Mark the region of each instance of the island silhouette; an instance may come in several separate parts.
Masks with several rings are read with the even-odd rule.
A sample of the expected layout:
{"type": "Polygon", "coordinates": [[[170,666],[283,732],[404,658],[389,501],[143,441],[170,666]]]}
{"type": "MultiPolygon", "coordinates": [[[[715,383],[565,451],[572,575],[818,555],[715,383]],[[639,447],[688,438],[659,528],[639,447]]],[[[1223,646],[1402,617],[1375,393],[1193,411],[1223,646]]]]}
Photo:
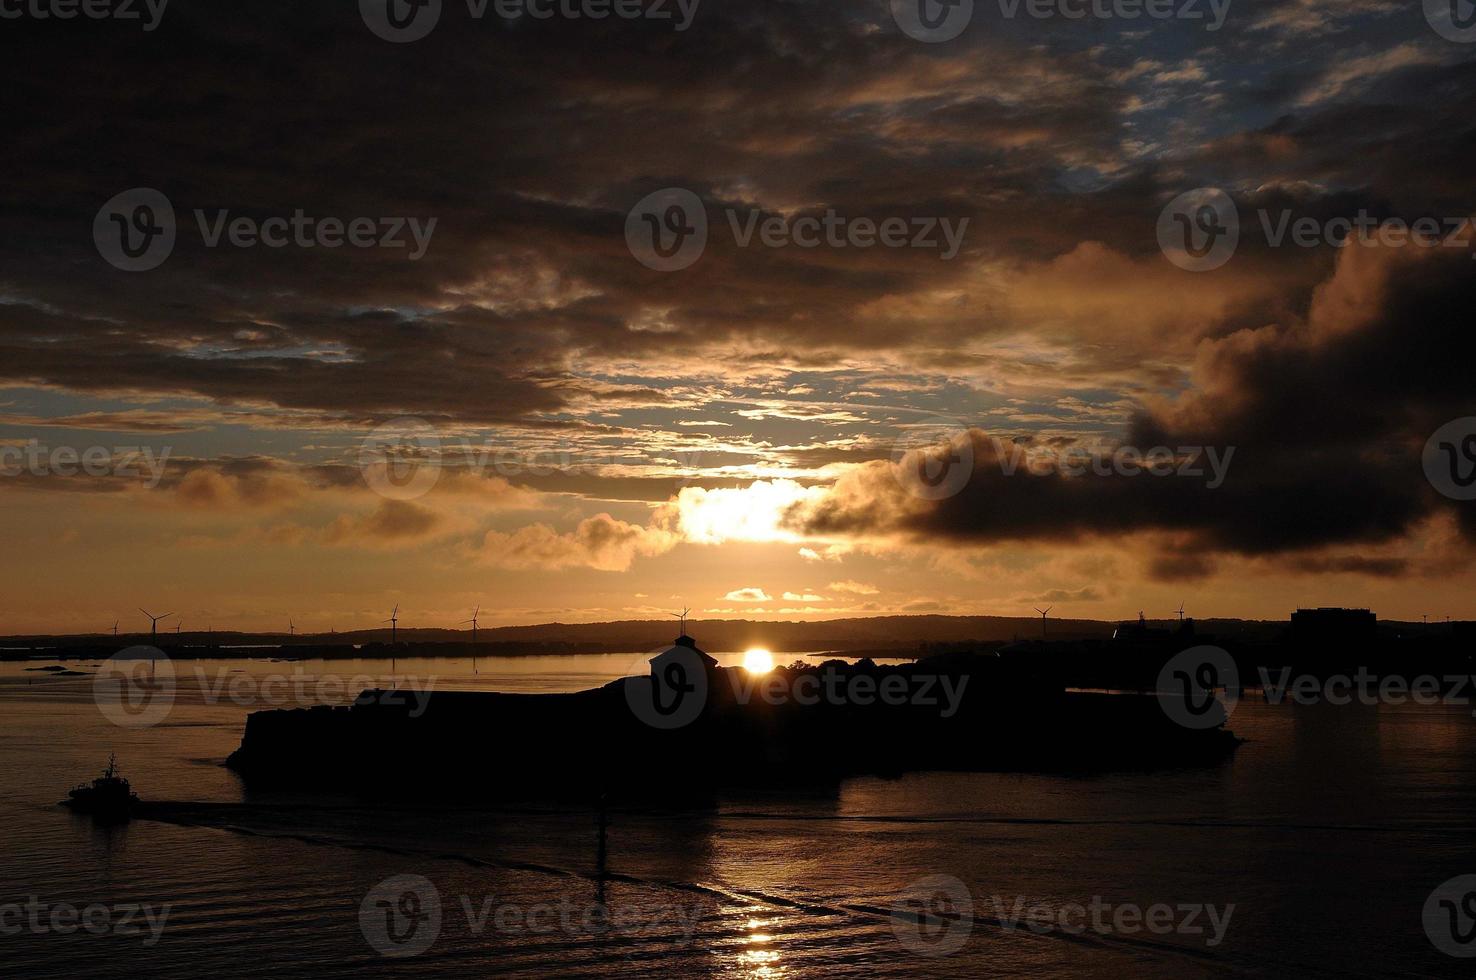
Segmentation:
{"type": "Polygon", "coordinates": [[[1233,752],[1238,741],[1222,722],[1194,730],[1175,723],[1152,696],[1073,691],[1026,659],[978,651],[946,652],[891,666],[860,660],[795,661],[760,675],[720,665],[685,634],[649,658],[649,672],[572,694],[521,694],[371,689],[350,705],[256,711],[248,717],[244,738],[227,763],[252,787],[311,786],[382,798],[454,797],[499,800],[532,796],[574,800],[692,799],[739,787],[823,787],[857,775],[895,776],[915,770],[1078,772],[1215,764],[1233,752]]]}

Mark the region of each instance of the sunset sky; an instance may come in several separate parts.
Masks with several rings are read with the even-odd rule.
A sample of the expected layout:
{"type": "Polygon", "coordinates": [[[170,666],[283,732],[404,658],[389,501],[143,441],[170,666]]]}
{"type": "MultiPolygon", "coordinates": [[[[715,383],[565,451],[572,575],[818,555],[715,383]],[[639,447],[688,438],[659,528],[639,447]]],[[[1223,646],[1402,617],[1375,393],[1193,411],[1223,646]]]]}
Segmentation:
{"type": "Polygon", "coordinates": [[[1009,18],[983,0],[958,38],[933,44],[907,36],[887,2],[701,0],[685,30],[659,19],[505,19],[447,0],[430,35],[404,44],[378,38],[351,3],[172,3],[153,30],[120,21],[9,21],[0,257],[0,447],[107,451],[106,472],[68,474],[6,456],[0,633],[147,628],[136,607],[180,613],[185,629],[367,629],[400,604],[400,626],[453,626],[482,605],[481,625],[649,618],[689,605],[699,617],[809,619],[910,612],[1124,618],[1138,614],[1283,618],[1298,605],[1368,605],[1387,618],[1476,618],[1476,505],[1436,491],[1421,452],[1441,425],[1476,414],[1476,263],[1463,218],[1476,210],[1476,45],[1445,38],[1413,0],[1235,0],[1216,31],[1204,20],[1009,18]],[[421,258],[409,248],[208,245],[219,212],[256,221],[310,217],[435,220],[421,258]],[[847,220],[922,219],[964,230],[959,248],[741,244],[743,222],[833,212],[847,220]],[[1233,258],[1211,272],[1180,269],[1159,247],[1160,214],[1177,195],[1217,187],[1236,201],[1242,233],[1233,258]],[[1218,484],[1199,476],[1007,474],[1009,459],[1121,447],[1208,447],[1228,462],[1218,484]],[[659,272],[638,261],[626,237],[632,207],[668,187],[695,193],[708,216],[707,247],[688,268],[659,272]],[[135,187],[158,190],[177,216],[174,250],[148,272],[115,268],[93,237],[101,208],[135,187]],[[1272,245],[1259,214],[1436,220],[1465,244],[1272,245]],[[940,494],[908,480],[919,454],[946,440],[973,471],[940,494]],[[433,473],[432,487],[374,487],[383,445],[433,473]],[[124,465],[133,446],[163,466],[124,465]]]}

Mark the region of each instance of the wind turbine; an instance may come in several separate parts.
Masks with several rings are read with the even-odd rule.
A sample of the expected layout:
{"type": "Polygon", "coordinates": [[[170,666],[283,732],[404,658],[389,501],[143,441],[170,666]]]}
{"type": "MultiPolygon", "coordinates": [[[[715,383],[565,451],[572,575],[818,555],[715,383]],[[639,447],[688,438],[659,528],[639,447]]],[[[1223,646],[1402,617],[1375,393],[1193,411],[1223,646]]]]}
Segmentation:
{"type": "Polygon", "coordinates": [[[396,657],[397,629],[397,623],[398,603],[396,603],[390,618],[384,622],[389,622],[392,627],[392,638],[391,642],[392,658],[391,684],[393,689],[396,670],[396,657]]]}
{"type": "Polygon", "coordinates": [[[397,620],[398,604],[396,604],[393,610],[390,618],[382,622],[390,623],[392,627],[392,640],[391,638],[392,647],[397,641],[397,620]]]}
{"type": "Polygon", "coordinates": [[[112,629],[112,634],[115,638],[118,634],[118,626],[119,622],[116,618],[115,623],[112,629]]]}
{"type": "Polygon", "coordinates": [[[472,617],[468,621],[463,621],[458,625],[463,625],[470,623],[472,627],[472,640],[473,648],[472,657],[474,670],[474,674],[478,673],[477,659],[475,648],[478,624],[479,604],[474,610],[472,617]]]}
{"type": "Polygon", "coordinates": [[[1046,638],[1046,617],[1053,607],[1052,606],[1042,610],[1037,606],[1034,610],[1042,614],[1042,639],[1044,644],[1046,638]]]}
{"type": "Polygon", "coordinates": [[[1178,621],[1182,624],[1184,616],[1185,603],[1181,601],[1180,607],[1176,610],[1178,618],[1178,621]]]}
{"type": "Polygon", "coordinates": [[[139,607],[139,611],[147,617],[151,619],[151,643],[157,640],[157,623],[162,619],[167,618],[174,614],[167,614],[156,616],[139,607]]]}
{"type": "Polygon", "coordinates": [[[289,636],[295,636],[295,625],[292,619],[289,617],[289,636]]]}
{"type": "Polygon", "coordinates": [[[680,614],[669,614],[679,619],[680,627],[680,636],[686,636],[685,620],[690,612],[690,607],[684,607],[680,614]]]}

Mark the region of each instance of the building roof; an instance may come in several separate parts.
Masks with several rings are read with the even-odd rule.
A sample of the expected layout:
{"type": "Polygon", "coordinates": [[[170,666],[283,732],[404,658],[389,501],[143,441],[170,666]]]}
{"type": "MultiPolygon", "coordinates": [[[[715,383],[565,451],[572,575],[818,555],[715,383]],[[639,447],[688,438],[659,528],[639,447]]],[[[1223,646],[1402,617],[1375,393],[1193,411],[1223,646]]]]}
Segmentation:
{"type": "Polygon", "coordinates": [[[717,666],[718,662],[712,657],[698,648],[693,638],[684,633],[674,640],[674,645],[651,658],[650,663],[654,664],[659,661],[680,650],[690,650],[696,652],[704,664],[708,666],[717,666]]]}

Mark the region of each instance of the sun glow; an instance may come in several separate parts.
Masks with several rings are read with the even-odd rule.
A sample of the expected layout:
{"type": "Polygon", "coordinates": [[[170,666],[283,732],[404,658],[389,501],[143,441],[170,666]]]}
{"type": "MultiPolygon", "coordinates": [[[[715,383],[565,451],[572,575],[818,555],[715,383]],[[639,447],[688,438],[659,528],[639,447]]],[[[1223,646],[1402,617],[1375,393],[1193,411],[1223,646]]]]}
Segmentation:
{"type": "Polygon", "coordinates": [[[774,669],[774,660],[770,651],[762,648],[751,648],[744,653],[743,665],[745,670],[752,674],[765,674],[774,669]]]}
{"type": "Polygon", "coordinates": [[[677,498],[666,506],[665,515],[674,515],[685,540],[701,544],[717,544],[732,540],[759,542],[792,542],[800,540],[799,535],[783,526],[785,515],[793,505],[823,496],[824,488],[808,487],[789,479],[776,479],[771,481],[756,481],[745,488],[706,489],[699,487],[683,488],[677,498]]]}

